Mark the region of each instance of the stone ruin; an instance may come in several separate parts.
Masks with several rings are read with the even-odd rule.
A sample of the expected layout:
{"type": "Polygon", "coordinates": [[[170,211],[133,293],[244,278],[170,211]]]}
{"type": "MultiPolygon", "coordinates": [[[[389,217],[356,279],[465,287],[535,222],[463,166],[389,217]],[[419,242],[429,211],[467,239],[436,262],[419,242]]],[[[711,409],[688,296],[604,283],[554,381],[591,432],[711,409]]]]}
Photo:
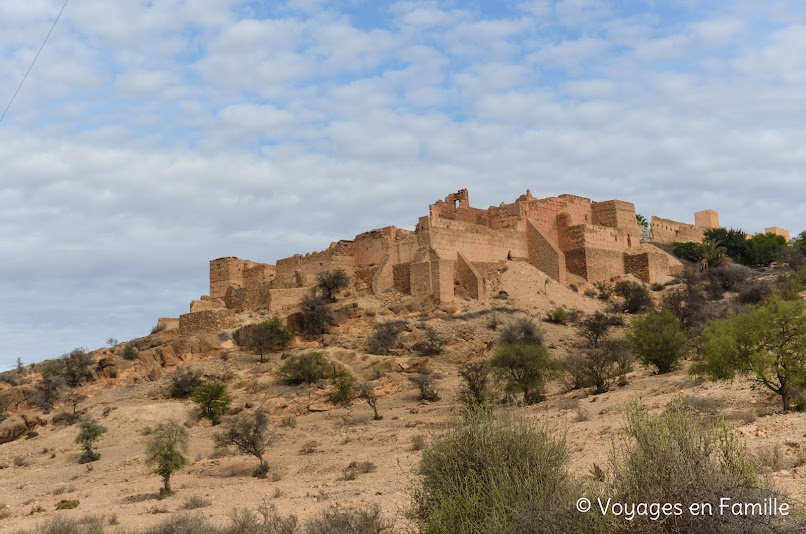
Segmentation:
{"type": "MultiPolygon", "coordinates": [[[[230,257],[210,261],[210,292],[190,304],[190,313],[180,316],[180,331],[189,334],[230,327],[237,323],[233,313],[249,310],[266,309],[273,313],[291,309],[311,290],[317,273],[343,268],[352,277],[357,290],[368,290],[374,294],[391,290],[444,303],[452,302],[458,285],[473,299],[486,299],[488,278],[506,261],[526,261],[562,285],[575,281],[599,282],[629,273],[648,283],[660,281],[679,270],[680,263],[663,250],[645,242],[644,229],[637,223],[635,205],[621,200],[593,201],[587,198],[566,194],[555,197],[534,198],[529,190],[511,203],[482,209],[470,206],[468,190],[462,189],[429,206],[428,215],[420,218],[414,231],[389,226],[359,234],[354,239],[334,242],[324,251],[293,255],[270,264],[230,257]]],[[[718,214],[713,209],[695,213],[695,224],[688,224],[652,216],[652,242],[663,244],[684,241],[702,242],[705,229],[719,227],[718,214]]]]}

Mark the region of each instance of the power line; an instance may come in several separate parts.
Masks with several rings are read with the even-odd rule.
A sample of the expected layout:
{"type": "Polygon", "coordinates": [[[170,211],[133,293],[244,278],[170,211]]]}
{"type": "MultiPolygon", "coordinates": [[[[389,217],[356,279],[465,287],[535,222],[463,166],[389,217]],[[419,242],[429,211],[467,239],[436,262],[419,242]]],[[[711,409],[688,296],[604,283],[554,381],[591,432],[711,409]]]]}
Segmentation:
{"type": "Polygon", "coordinates": [[[22,80],[14,93],[0,118],[0,123],[1,123],[14,101],[22,86],[26,80],[40,54],[42,51],[52,32],[60,18],[69,0],[65,0],[63,5],[46,36],[30,65],[22,80]]]}

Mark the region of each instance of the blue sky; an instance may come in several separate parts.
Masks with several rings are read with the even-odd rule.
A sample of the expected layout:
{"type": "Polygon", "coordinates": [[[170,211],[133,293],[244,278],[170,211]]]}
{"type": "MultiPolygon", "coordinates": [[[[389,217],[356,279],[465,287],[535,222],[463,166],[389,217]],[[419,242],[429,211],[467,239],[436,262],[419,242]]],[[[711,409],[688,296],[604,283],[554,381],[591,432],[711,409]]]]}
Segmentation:
{"type": "MultiPolygon", "coordinates": [[[[465,186],[474,205],[483,207],[514,199],[527,188],[542,197],[568,192],[600,200],[620,198],[636,202],[639,212],[691,222],[694,210],[719,209],[723,224],[754,232],[775,224],[799,233],[806,225],[806,54],[806,5],[796,1],[752,2],[542,0],[490,2],[407,2],[294,0],[286,2],[72,0],[0,129],[0,340],[0,366],[51,358],[78,346],[99,347],[109,336],[126,339],[147,333],[157,317],[183,314],[190,300],[207,292],[208,260],[228,254],[269,262],[293,253],[321,249],[331,242],[388,223],[411,228],[434,200],[465,186]]],[[[61,0],[0,2],[0,102],[7,103],[62,4],[61,0]]]]}

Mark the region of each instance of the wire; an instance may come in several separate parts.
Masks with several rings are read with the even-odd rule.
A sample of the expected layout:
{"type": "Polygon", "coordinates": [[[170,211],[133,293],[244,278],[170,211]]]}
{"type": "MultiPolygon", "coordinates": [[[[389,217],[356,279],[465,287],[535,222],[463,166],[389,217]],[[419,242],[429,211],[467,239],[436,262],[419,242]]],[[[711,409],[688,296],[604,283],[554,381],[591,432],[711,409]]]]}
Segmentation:
{"type": "Polygon", "coordinates": [[[43,42],[32,61],[25,75],[14,93],[0,118],[0,124],[3,120],[14,101],[22,86],[26,80],[40,54],[42,51],[52,32],[60,18],[69,0],[65,0],[64,4],[50,28],[43,42]]]}

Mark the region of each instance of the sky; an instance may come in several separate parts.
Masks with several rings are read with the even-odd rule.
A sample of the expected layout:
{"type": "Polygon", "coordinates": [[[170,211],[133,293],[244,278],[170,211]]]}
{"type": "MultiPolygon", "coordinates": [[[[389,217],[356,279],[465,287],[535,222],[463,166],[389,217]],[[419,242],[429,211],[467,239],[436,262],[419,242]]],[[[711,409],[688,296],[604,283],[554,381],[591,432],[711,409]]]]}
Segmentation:
{"type": "MultiPolygon", "coordinates": [[[[0,368],[59,356],[75,347],[100,348],[109,336],[123,340],[147,334],[158,318],[186,313],[190,300],[208,292],[209,259],[232,255],[268,263],[295,253],[324,249],[333,241],[388,224],[412,229],[429,204],[461,188],[469,188],[472,206],[483,207],[512,201],[528,188],[538,197],[569,193],[600,200],[618,198],[635,202],[638,212],[692,223],[695,210],[717,209],[723,225],[755,233],[775,224],[796,233],[806,228],[806,8],[801,0],[610,0],[386,1],[377,0],[244,2],[236,0],[71,0],[0,128],[0,368]]],[[[63,0],[0,1],[0,107],[9,101],[63,4],[63,0]]]]}

